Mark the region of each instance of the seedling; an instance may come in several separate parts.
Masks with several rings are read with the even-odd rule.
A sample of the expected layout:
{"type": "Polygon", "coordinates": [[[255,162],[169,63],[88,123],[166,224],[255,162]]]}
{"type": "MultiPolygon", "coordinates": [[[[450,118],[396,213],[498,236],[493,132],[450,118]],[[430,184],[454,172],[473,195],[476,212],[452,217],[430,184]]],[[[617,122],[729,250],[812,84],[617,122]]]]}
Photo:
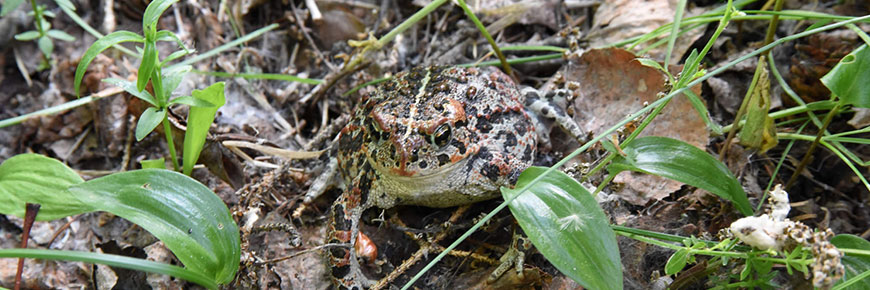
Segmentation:
{"type": "MultiPolygon", "coordinates": [[[[27,14],[34,16],[33,17],[36,30],[32,30],[23,32],[14,36],[15,40],[26,41],[37,40],[37,45],[43,54],[42,60],[37,68],[40,71],[51,67],[52,62],[51,55],[54,49],[53,39],[71,42],[76,38],[61,30],[51,29],[51,23],[44,17],[56,17],[55,13],[48,11],[46,5],[37,4],[35,0],[31,0],[32,11],[27,14]]],[[[0,17],[5,16],[25,1],[22,0],[12,0],[7,1],[0,12],[0,17]]],[[[73,7],[69,0],[56,0],[57,4],[62,6],[73,7]]]]}
{"type": "Polygon", "coordinates": [[[140,115],[135,131],[136,140],[140,141],[162,123],[172,162],[175,170],[180,170],[167,113],[170,106],[180,104],[191,106],[184,146],[184,173],[189,175],[200,153],[209,127],[218,108],[224,104],[223,83],[219,82],[202,91],[194,91],[192,96],[171,97],[172,93],[179,85],[184,75],[192,69],[190,65],[178,66],[164,70],[170,62],[193,52],[187,48],[173,32],[165,30],[157,31],[157,22],[164,11],[178,0],[158,0],[150,3],[146,9],[143,18],[143,35],[127,31],[116,31],[97,40],[85,53],[76,70],[74,89],[79,94],[81,82],[87,67],[96,56],[106,49],[114,45],[126,42],[136,42],[145,45],[139,51],[141,59],[136,83],[120,79],[109,78],[104,81],[122,88],[129,93],[151,105],[140,115]],[[175,42],[181,50],[175,51],[161,61],[156,43],[160,41],[175,42]],[[152,90],[145,90],[150,80],[152,90]]]}

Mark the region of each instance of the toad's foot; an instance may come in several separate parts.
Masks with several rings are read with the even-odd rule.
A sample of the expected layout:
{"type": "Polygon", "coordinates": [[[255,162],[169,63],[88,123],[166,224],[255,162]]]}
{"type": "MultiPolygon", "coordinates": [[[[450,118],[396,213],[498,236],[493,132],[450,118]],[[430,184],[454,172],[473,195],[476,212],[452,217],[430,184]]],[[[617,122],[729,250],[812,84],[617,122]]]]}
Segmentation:
{"type": "Polygon", "coordinates": [[[565,89],[559,89],[543,92],[531,87],[523,87],[521,93],[526,97],[525,104],[526,110],[539,118],[531,118],[537,129],[539,143],[546,147],[550,144],[549,137],[549,128],[543,124],[541,119],[553,121],[565,132],[582,144],[586,141],[585,136],[583,131],[573,118],[564,108],[570,106],[568,98],[571,92],[565,89]]]}
{"type": "Polygon", "coordinates": [[[531,246],[531,242],[525,237],[518,233],[514,232],[513,239],[511,245],[505,254],[503,254],[499,260],[500,264],[490,275],[487,281],[489,283],[495,282],[513,266],[515,268],[517,275],[520,279],[524,279],[523,268],[525,260],[525,251],[529,250],[531,246]]]}

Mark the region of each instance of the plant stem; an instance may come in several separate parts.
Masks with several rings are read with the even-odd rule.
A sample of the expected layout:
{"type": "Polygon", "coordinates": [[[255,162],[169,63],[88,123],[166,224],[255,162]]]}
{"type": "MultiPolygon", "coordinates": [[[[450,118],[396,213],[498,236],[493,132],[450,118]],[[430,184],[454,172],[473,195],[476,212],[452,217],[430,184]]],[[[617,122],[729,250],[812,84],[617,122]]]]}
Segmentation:
{"type": "Polygon", "coordinates": [[[842,100],[827,114],[823,122],[823,126],[819,130],[817,134],[815,139],[790,178],[784,187],[785,190],[788,190],[794,183],[797,179],[800,174],[806,167],[812,154],[819,143],[820,140],[826,131],[826,129],[829,125],[833,117],[839,110],[842,105],[842,100]]]}
{"type": "Polygon", "coordinates": [[[32,9],[34,13],[34,19],[35,25],[40,36],[44,36],[45,32],[42,25],[42,10],[38,8],[38,5],[36,4],[36,0],[32,0],[30,1],[31,3],[32,9]]]}
{"type": "MultiPolygon", "coordinates": [[[[23,231],[21,235],[21,243],[20,248],[25,249],[27,248],[30,232],[32,228],[33,224],[41,206],[40,204],[26,203],[25,218],[23,226],[23,231]]],[[[20,257],[18,261],[14,285],[14,290],[19,290],[21,285],[21,277],[23,272],[24,262],[24,257],[20,257]]]]}
{"type": "Polygon", "coordinates": [[[471,19],[481,33],[486,39],[499,59],[506,74],[513,76],[509,63],[506,60],[504,55],[494,40],[485,27],[480,21],[474,14],[472,10],[468,7],[464,0],[455,0],[458,4],[463,10],[467,16],[471,19]]]}
{"type": "MultiPolygon", "coordinates": [[[[170,154],[173,165],[175,171],[179,171],[180,167],[177,158],[175,146],[172,135],[173,135],[172,129],[170,124],[168,120],[168,111],[167,114],[164,114],[163,124],[164,130],[164,134],[167,141],[167,144],[170,154]]],[[[166,107],[165,110],[167,110],[170,108],[166,107]]]]}

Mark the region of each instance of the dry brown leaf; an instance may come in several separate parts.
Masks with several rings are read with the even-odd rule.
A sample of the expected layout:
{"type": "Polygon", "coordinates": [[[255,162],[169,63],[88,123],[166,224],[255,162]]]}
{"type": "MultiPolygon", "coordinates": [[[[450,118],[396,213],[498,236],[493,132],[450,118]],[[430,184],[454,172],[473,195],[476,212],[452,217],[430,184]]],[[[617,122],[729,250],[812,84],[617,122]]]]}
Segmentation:
{"type": "MultiPolygon", "coordinates": [[[[578,59],[573,59],[567,70],[562,73],[568,81],[577,81],[580,85],[578,96],[574,103],[575,119],[582,128],[597,135],[643,107],[645,102],[651,103],[658,99],[658,93],[664,90],[665,80],[663,73],[652,68],[641,65],[630,52],[620,49],[611,49],[589,50],[578,59]]],[[[708,134],[704,122],[685,96],[677,96],[668,105],[645,130],[640,136],[664,136],[684,141],[702,149],[706,148],[708,134]]],[[[614,182],[626,184],[616,194],[634,204],[641,205],[652,199],[661,199],[681,187],[682,183],[655,176],[625,172],[618,175],[614,182]]],[[[700,86],[693,88],[695,94],[700,94],[700,86]]]]}
{"type": "MultiPolygon", "coordinates": [[[[666,24],[673,22],[677,0],[608,0],[599,6],[594,17],[593,27],[587,37],[591,42],[590,47],[606,47],[613,43],[648,33],[666,24]]],[[[673,50],[672,59],[679,59],[704,32],[703,27],[683,34],[678,37],[673,50]]],[[[666,46],[662,45],[649,52],[650,57],[659,60],[663,60],[666,46]]],[[[701,9],[689,10],[684,13],[684,18],[702,13],[701,9]]]]}

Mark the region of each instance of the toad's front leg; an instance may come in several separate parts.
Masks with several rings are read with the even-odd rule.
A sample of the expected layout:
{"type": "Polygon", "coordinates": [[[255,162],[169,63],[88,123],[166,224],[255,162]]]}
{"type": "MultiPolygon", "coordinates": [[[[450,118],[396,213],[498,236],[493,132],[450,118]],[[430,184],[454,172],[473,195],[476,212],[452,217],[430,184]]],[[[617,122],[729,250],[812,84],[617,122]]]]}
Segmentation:
{"type": "MultiPolygon", "coordinates": [[[[369,239],[359,231],[359,223],[363,212],[371,206],[367,199],[368,191],[371,187],[372,179],[368,178],[365,172],[361,172],[333,204],[329,223],[327,227],[327,242],[350,245],[346,247],[335,247],[330,249],[328,255],[334,284],[341,289],[365,289],[373,284],[362,272],[358,258],[359,251],[356,246],[366,244],[359,241],[369,239]]],[[[376,259],[376,253],[368,259],[376,259]]]]}

